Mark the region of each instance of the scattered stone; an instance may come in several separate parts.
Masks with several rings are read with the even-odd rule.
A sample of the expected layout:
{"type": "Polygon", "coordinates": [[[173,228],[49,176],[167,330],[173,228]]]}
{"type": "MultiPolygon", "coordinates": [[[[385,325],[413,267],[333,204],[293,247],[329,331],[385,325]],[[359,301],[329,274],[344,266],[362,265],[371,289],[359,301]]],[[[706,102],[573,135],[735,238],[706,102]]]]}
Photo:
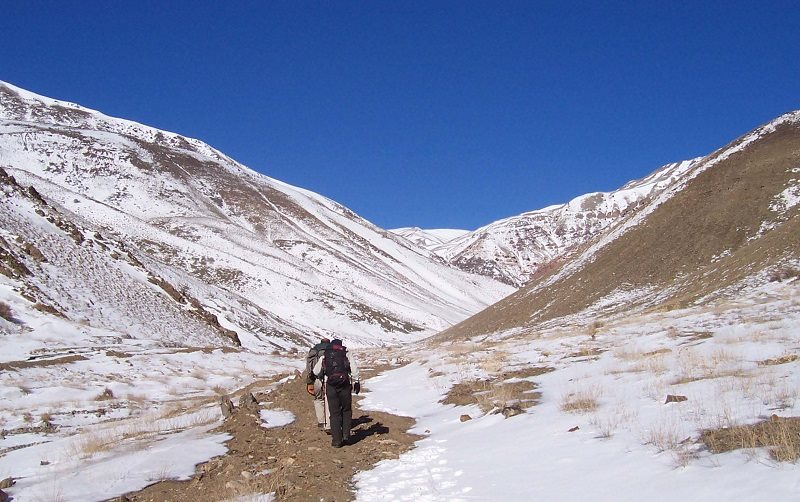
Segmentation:
{"type": "Polygon", "coordinates": [[[395,446],[401,444],[397,441],[392,439],[384,439],[377,441],[381,444],[386,445],[390,445],[395,446]]]}
{"type": "Polygon", "coordinates": [[[41,462],[40,460],[40,465],[42,466],[46,466],[50,464],[50,462],[46,460],[42,460],[41,462]]]}
{"type": "Polygon", "coordinates": [[[575,426],[571,428],[567,431],[570,432],[574,432],[579,430],[579,426],[575,426]]]}
{"type": "Polygon", "coordinates": [[[517,403],[513,405],[509,405],[502,408],[500,412],[505,418],[509,418],[513,416],[519,415],[525,412],[517,403]]]}
{"type": "Polygon", "coordinates": [[[0,489],[4,489],[12,487],[16,482],[14,478],[10,477],[8,477],[0,481],[0,489]]]}
{"type": "Polygon", "coordinates": [[[252,393],[246,393],[239,399],[239,408],[245,410],[249,412],[258,412],[258,403],[255,397],[252,393]]]}
{"type": "Polygon", "coordinates": [[[241,477],[242,477],[245,479],[249,479],[253,477],[253,475],[251,472],[247,471],[242,471],[241,473],[241,477]]]}
{"type": "Polygon", "coordinates": [[[317,451],[321,451],[321,448],[314,446],[310,446],[306,449],[308,449],[308,451],[316,452],[317,451]]]}
{"type": "Polygon", "coordinates": [[[681,395],[667,395],[666,399],[665,404],[676,402],[681,402],[686,401],[689,399],[685,396],[681,395]]]}
{"type": "Polygon", "coordinates": [[[462,414],[460,417],[460,421],[463,422],[465,422],[471,420],[472,418],[470,415],[466,414],[462,414]]]}
{"type": "Polygon", "coordinates": [[[280,463],[285,466],[290,466],[294,464],[295,463],[295,459],[290,457],[288,458],[286,458],[282,459],[280,463]]]}
{"type": "Polygon", "coordinates": [[[229,418],[232,414],[234,409],[234,405],[230,399],[227,395],[223,395],[220,399],[220,404],[223,416],[225,419],[229,418]]]}

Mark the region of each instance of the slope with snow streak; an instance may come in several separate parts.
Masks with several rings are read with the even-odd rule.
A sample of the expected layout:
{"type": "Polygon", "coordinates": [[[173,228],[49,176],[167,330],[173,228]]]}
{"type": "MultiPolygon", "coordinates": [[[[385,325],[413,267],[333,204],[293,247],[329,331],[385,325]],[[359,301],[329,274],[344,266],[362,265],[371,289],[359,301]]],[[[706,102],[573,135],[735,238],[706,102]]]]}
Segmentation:
{"type": "Polygon", "coordinates": [[[465,270],[489,276],[515,286],[521,286],[539,271],[546,268],[555,260],[561,259],[572,250],[600,234],[637,210],[662,191],[676,182],[698,165],[699,159],[694,159],[664,166],[645,178],[629,182],[618,190],[606,193],[601,192],[582,195],[565,204],[553,206],[497,221],[471,232],[440,244],[430,243],[429,248],[448,262],[465,270]]]}
{"type": "Polygon", "coordinates": [[[103,233],[141,251],[151,267],[163,267],[176,286],[192,292],[203,304],[216,310],[221,322],[238,323],[228,297],[235,297],[268,313],[270,317],[250,329],[241,325],[233,328],[247,339],[267,341],[265,333],[284,332],[296,342],[324,334],[342,337],[357,345],[410,340],[443,329],[510,293],[512,289],[497,282],[444,265],[435,255],[375,226],[331,200],[255,173],[201,142],[105,115],[74,105],[41,97],[6,84],[0,84],[0,166],[25,186],[31,186],[69,213],[78,215],[103,233]]]}
{"type": "Polygon", "coordinates": [[[361,407],[414,417],[418,422],[411,432],[426,436],[397,460],[387,460],[356,476],[357,500],[462,501],[476,500],[657,501],[724,499],[750,501],[794,499],[800,488],[797,463],[776,462],[766,449],[747,449],[713,455],[699,439],[703,430],[758,422],[775,414],[784,417],[800,414],[800,374],[795,363],[774,364],[787,350],[796,352],[800,315],[795,283],[765,285],[733,305],[725,302],[679,311],[610,321],[593,340],[580,329],[558,328],[526,333],[496,333],[471,339],[465,351],[463,343],[401,354],[413,363],[367,380],[361,407]],[[513,404],[516,396],[492,391],[501,383],[513,382],[505,374],[534,366],[554,368],[548,373],[524,379],[535,382],[542,401],[522,414],[505,419],[500,413],[485,413],[476,405],[456,406],[439,403],[454,385],[474,381],[477,394],[494,396],[496,405],[513,404]],[[686,396],[685,402],[664,404],[668,393],[686,396]],[[564,406],[575,398],[592,404],[581,409],[564,406]],[[473,418],[462,423],[464,413],[473,418]],[[700,330],[707,335],[693,338],[700,330]]]}

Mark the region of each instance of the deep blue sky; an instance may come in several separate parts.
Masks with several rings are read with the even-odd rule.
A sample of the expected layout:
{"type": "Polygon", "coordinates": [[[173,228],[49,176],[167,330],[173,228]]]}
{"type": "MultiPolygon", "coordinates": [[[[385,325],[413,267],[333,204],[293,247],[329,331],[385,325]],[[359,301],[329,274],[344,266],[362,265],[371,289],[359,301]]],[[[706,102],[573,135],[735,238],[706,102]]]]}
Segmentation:
{"type": "Polygon", "coordinates": [[[314,2],[44,1],[10,0],[2,3],[0,27],[4,42],[0,65],[0,78],[28,90],[201,139],[257,171],[332,198],[384,228],[407,226],[472,229],[495,220],[564,201],[586,192],[612,190],[669,162],[703,155],[784,112],[800,108],[800,6],[795,2],[662,1],[653,2],[481,1],[314,2]]]}

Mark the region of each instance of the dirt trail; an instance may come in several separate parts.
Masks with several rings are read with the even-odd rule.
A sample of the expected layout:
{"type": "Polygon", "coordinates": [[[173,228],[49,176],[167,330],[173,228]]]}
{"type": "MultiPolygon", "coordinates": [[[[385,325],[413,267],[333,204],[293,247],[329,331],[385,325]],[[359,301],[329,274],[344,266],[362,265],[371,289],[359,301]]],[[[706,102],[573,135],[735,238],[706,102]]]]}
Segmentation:
{"type": "MultiPolygon", "coordinates": [[[[352,444],[339,449],[331,448],[331,438],[317,428],[311,397],[306,392],[303,377],[296,377],[270,391],[258,392],[278,380],[256,382],[243,391],[253,392],[261,408],[288,410],[296,416],[295,421],[289,425],[268,429],[261,426],[257,417],[240,408],[216,430],[229,433],[233,438],[227,443],[229,453],[198,466],[194,477],[187,481],[163,481],[126,496],[130,502],[195,501],[217,501],[254,494],[275,492],[278,501],[314,501],[339,502],[353,500],[352,477],[356,472],[368,469],[380,460],[396,458],[411,447],[419,437],[405,433],[414,424],[413,419],[377,412],[361,412],[358,407],[358,396],[354,396],[352,444]]],[[[379,368],[366,371],[367,375],[376,374],[379,368]]]]}

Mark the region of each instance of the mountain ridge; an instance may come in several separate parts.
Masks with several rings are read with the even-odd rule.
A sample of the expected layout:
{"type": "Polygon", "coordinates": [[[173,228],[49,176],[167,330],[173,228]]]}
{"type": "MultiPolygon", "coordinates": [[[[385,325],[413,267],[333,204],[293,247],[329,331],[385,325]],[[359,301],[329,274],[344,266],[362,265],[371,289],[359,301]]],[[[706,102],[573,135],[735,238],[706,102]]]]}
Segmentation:
{"type": "Polygon", "coordinates": [[[551,323],[570,322],[587,325],[599,318],[661,308],[671,310],[735,293],[751,284],[762,284],[784,269],[790,271],[800,268],[800,121],[800,112],[790,112],[748,133],[701,159],[696,167],[630,217],[586,244],[562,266],[550,271],[498,303],[440,334],[444,338],[511,329],[531,329],[551,323]]]}
{"type": "Polygon", "coordinates": [[[21,185],[31,186],[66,215],[78,215],[85,224],[140,251],[148,265],[164,270],[154,275],[172,275],[174,288],[203,291],[197,300],[213,310],[222,323],[236,326],[245,339],[269,345],[304,344],[322,335],[346,337],[355,345],[414,339],[443,328],[511,292],[511,288],[445,265],[433,254],[379,228],[334,201],[254,172],[204,143],[46,98],[0,83],[0,166],[21,185]],[[246,299],[246,305],[271,313],[261,321],[239,319],[241,308],[229,309],[224,301],[231,293],[246,299]],[[257,331],[244,329],[243,322],[257,331]]]}

